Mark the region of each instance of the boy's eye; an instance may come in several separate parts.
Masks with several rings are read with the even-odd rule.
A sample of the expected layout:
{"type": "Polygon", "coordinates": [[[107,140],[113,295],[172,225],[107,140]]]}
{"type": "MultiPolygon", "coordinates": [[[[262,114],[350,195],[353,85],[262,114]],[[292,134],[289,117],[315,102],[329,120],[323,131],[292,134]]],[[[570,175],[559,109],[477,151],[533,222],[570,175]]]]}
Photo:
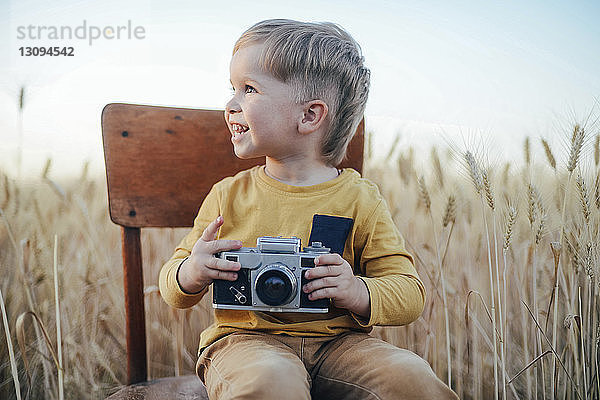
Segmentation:
{"type": "Polygon", "coordinates": [[[256,88],[255,90],[252,86],[248,85],[245,85],[245,93],[249,93],[256,92],[256,88]]]}

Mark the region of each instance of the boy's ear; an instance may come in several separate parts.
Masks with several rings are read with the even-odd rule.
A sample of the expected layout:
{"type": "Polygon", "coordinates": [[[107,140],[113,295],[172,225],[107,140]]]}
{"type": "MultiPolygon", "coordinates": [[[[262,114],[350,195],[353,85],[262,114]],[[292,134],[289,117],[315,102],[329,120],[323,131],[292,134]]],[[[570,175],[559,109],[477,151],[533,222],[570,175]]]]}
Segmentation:
{"type": "Polygon", "coordinates": [[[308,134],[317,131],[325,122],[328,111],[328,106],[323,100],[311,100],[304,105],[303,110],[303,114],[298,125],[298,132],[301,134],[308,134]]]}

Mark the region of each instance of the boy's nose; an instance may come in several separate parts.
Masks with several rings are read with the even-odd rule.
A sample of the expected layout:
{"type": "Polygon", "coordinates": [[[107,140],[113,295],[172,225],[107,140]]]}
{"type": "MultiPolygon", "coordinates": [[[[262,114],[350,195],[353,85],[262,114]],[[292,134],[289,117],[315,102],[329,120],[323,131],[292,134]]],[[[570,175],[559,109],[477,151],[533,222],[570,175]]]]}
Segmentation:
{"type": "Polygon", "coordinates": [[[226,103],[225,110],[227,114],[235,113],[240,111],[240,109],[239,104],[234,100],[236,99],[232,98],[226,103]]]}

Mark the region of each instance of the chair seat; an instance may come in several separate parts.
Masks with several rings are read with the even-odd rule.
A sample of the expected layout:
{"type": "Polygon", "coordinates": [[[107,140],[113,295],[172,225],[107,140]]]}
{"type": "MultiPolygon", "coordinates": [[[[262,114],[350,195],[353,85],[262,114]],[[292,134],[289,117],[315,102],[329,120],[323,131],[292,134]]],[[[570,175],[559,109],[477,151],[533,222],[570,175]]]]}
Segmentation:
{"type": "Polygon", "coordinates": [[[206,389],[199,378],[195,375],[189,375],[187,376],[162,378],[125,387],[107,398],[106,400],[203,400],[208,400],[206,389]]]}

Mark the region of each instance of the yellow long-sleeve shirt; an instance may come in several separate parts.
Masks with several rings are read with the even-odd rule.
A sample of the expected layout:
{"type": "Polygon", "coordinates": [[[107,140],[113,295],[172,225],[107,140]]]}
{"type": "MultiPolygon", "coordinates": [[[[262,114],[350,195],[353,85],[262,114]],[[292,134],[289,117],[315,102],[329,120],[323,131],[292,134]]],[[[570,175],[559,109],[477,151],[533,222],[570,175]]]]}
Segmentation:
{"type": "Polygon", "coordinates": [[[261,236],[299,237],[303,246],[308,246],[314,214],[338,216],[352,219],[353,223],[344,246],[343,257],[354,268],[354,273],[366,283],[370,299],[370,315],[368,319],[332,306],[327,314],[279,313],[215,309],[215,322],[201,333],[199,351],[219,338],[235,331],[252,330],[297,336],[318,336],[335,335],[349,330],[370,331],[374,325],[405,325],[417,319],[423,310],[426,292],[414,267],[412,256],[406,252],[403,239],[393,221],[386,204],[376,185],[361,176],[354,169],[344,169],[337,178],[312,186],[291,186],[269,177],[264,171],[264,166],[258,166],[222,180],[214,185],[202,204],[191,231],[183,238],[172,256],[161,269],[159,284],[161,293],[166,302],[176,308],[187,308],[193,306],[207,293],[208,288],[197,294],[186,294],[177,282],[177,271],[183,259],[190,255],[193,246],[207,225],[219,215],[224,216],[224,223],[220,228],[218,239],[240,239],[245,247],[255,247],[257,238],[261,236]]]}

